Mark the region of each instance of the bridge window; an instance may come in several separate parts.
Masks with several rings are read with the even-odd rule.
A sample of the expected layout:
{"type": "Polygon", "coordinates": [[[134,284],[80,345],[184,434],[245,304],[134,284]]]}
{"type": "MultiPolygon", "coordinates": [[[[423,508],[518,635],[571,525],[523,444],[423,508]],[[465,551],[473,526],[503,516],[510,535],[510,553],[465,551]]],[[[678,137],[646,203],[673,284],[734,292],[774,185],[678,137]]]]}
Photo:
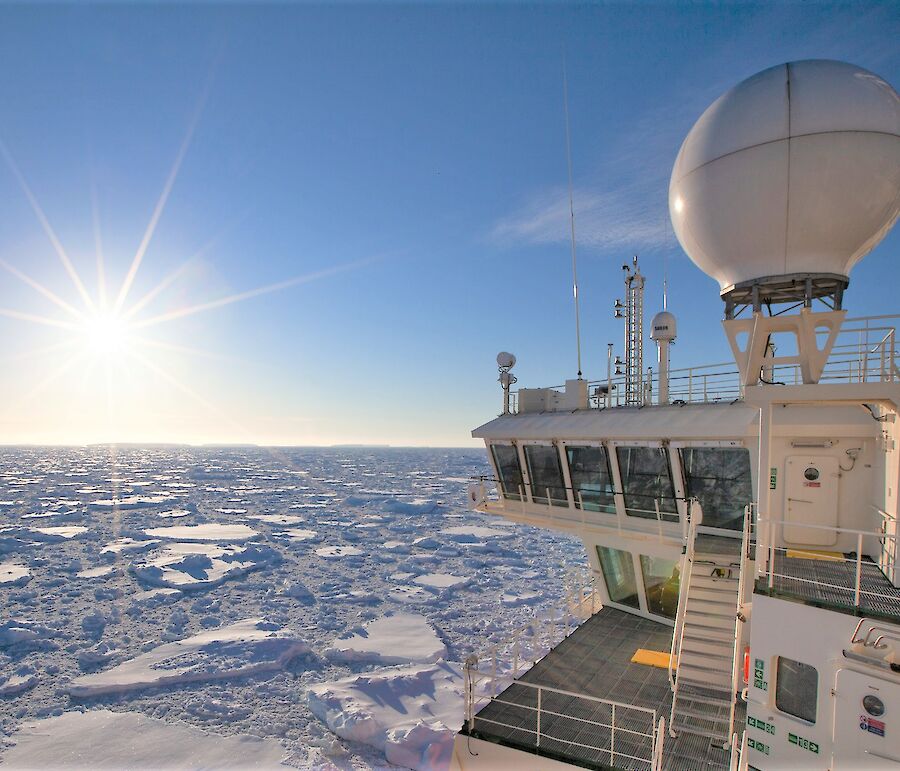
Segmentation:
{"type": "Polygon", "coordinates": [[[566,454],[576,507],[591,511],[598,511],[615,514],[616,512],[613,483],[606,449],[602,447],[580,446],[566,446],[566,454]]]}
{"type": "Polygon", "coordinates": [[[503,496],[508,499],[521,500],[521,492],[523,488],[523,479],[516,446],[508,445],[492,444],[491,449],[496,467],[503,496]]]}
{"type": "Polygon", "coordinates": [[[752,486],[749,451],[745,448],[687,447],[680,450],[687,495],[698,499],[703,509],[703,525],[725,529],[742,530],[744,509],[752,499],[752,486]]]}
{"type": "Polygon", "coordinates": [[[647,609],[651,613],[673,619],[676,615],[679,596],[680,574],[679,563],[669,559],[640,555],[640,561],[646,595],[647,609]]]}
{"type": "Polygon", "coordinates": [[[529,474],[532,498],[535,503],[550,503],[557,506],[568,506],[565,483],[563,477],[559,454],[556,446],[548,445],[525,445],[524,450],[529,474]]]}
{"type": "Polygon", "coordinates": [[[813,666],[783,657],[778,657],[776,672],[776,706],[780,711],[811,723],[816,723],[817,707],[817,694],[818,676],[817,671],[813,666]]]}
{"type": "Polygon", "coordinates": [[[620,446],[616,449],[622,483],[626,512],[629,516],[657,519],[657,508],[660,514],[659,518],[665,521],[678,521],[674,489],[666,448],[620,446]]]}
{"type": "Polygon", "coordinates": [[[596,549],[604,577],[610,601],[636,608],[640,607],[632,555],[628,552],[597,545],[596,549]]]}

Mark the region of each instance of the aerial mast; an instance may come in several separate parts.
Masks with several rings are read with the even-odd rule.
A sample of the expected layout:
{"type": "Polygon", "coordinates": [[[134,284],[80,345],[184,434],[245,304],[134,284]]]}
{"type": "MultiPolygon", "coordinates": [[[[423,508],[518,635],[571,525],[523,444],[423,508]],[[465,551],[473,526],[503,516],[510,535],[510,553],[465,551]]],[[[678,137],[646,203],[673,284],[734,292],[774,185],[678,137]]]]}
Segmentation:
{"type": "Polygon", "coordinates": [[[615,302],[616,318],[622,318],[624,308],[625,328],[625,405],[642,405],[644,400],[643,341],[643,301],[645,278],[640,272],[636,254],[630,267],[627,263],[623,266],[626,293],[624,307],[620,299],[615,302]]]}

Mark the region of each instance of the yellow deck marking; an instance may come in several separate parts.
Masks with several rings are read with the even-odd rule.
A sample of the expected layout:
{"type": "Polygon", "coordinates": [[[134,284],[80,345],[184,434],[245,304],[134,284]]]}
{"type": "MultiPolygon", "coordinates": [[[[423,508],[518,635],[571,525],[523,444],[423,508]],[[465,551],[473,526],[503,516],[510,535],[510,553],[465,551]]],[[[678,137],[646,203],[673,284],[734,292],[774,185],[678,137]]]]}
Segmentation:
{"type": "Polygon", "coordinates": [[[845,556],[841,553],[832,551],[822,550],[792,549],[788,549],[785,555],[789,558],[816,559],[831,561],[843,561],[845,556]]]}
{"type": "Polygon", "coordinates": [[[632,663],[647,665],[667,669],[669,665],[671,654],[667,652],[654,651],[645,649],[638,649],[631,659],[632,663]]]}

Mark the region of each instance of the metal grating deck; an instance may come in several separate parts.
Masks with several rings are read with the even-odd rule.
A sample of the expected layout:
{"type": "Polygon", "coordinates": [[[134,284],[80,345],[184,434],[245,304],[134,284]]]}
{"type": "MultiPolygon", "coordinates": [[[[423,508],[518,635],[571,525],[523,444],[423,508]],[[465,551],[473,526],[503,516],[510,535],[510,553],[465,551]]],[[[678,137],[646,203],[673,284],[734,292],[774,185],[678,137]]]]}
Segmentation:
{"type": "MultiPolygon", "coordinates": [[[[779,551],[775,555],[774,585],[770,591],[765,577],[758,579],[755,591],[760,593],[794,598],[811,605],[844,612],[855,613],[855,561],[849,562],[789,557],[779,551]]],[[[900,618],[900,589],[894,588],[876,564],[865,556],[862,562],[860,603],[859,612],[866,615],[876,616],[896,621],[900,618]]],[[[844,555],[848,559],[853,561],[855,556],[844,555]]]]}
{"type": "MultiPolygon", "coordinates": [[[[673,627],[612,608],[602,608],[558,645],[519,679],[523,681],[657,710],[668,721],[672,698],[667,670],[629,662],[637,648],[666,651],[671,647],[673,627]]],[[[611,764],[611,731],[576,719],[610,723],[611,707],[559,694],[543,693],[542,710],[560,713],[562,717],[542,716],[540,750],[535,746],[536,712],[525,707],[536,706],[536,690],[530,687],[512,684],[497,696],[508,705],[490,701],[475,717],[473,736],[589,768],[647,769],[648,763],[622,757],[627,754],[649,762],[651,750],[650,740],[620,731],[620,727],[646,732],[650,721],[636,713],[616,717],[615,758],[611,764]]],[[[666,736],[664,769],[671,771],[728,768],[729,752],[712,746],[710,739],[684,733],[676,739],[666,736]]],[[[734,724],[741,730],[745,720],[745,706],[738,700],[734,724]]]]}

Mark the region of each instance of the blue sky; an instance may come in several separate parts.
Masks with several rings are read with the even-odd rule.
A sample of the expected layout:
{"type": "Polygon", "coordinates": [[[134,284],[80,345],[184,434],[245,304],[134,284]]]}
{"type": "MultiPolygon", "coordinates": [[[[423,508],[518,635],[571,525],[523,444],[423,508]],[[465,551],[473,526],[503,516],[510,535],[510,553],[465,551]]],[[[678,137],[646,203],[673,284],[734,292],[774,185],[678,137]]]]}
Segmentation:
{"type": "MultiPolygon", "coordinates": [[[[610,310],[621,289],[621,264],[637,252],[648,275],[648,315],[660,306],[664,262],[680,333],[672,366],[727,360],[717,285],[689,263],[670,231],[666,201],[669,172],[682,138],[717,94],[758,70],[794,58],[845,58],[900,84],[900,12],[895,4],[683,5],[253,5],[0,6],[0,139],[95,303],[99,305],[97,247],[99,234],[108,293],[114,301],[157,207],[159,216],[123,306],[124,310],[179,271],[133,318],[172,317],[139,331],[144,341],[98,354],[79,350],[68,329],[0,316],[0,434],[4,442],[170,441],[299,444],[368,443],[466,446],[470,429],[496,414],[500,398],[493,356],[503,348],[517,353],[519,385],[554,385],[575,374],[562,87],[563,54],[567,60],[586,376],[604,377],[606,342],[621,344],[622,329],[610,310]],[[224,306],[218,300],[295,279],[292,285],[224,306]],[[183,311],[210,303],[216,306],[187,316],[183,311]]],[[[10,164],[0,164],[0,259],[73,306],[82,301],[10,164]]],[[[894,232],[854,271],[845,306],[857,315],[893,312],[900,233],[894,232]]],[[[0,274],[0,308],[64,322],[69,312],[8,271],[0,274]]]]}

